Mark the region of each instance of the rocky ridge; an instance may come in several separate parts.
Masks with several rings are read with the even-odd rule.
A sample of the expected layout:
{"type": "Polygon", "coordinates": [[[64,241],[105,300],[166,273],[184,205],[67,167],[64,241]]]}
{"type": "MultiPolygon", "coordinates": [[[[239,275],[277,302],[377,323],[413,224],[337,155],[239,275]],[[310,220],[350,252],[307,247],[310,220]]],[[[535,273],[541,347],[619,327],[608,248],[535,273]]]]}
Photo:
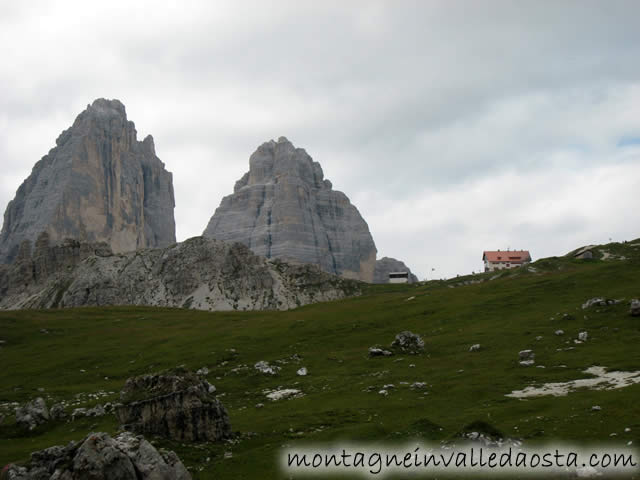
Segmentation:
{"type": "Polygon", "coordinates": [[[280,137],[277,142],[272,140],[263,144],[250,156],[250,169],[235,185],[233,194],[224,197],[205,229],[203,236],[231,242],[241,242],[257,254],[265,257],[318,265],[324,271],[344,277],[369,282],[373,281],[377,250],[366,222],[344,193],[333,190],[331,182],[325,179],[321,166],[310,157],[304,149],[294,147],[286,138],[280,137]]]}
{"type": "Polygon", "coordinates": [[[358,282],[333,276],[312,265],[290,264],[257,256],[241,243],[234,244],[198,237],[165,248],[147,249],[121,254],[113,254],[106,244],[84,244],[74,241],[46,247],[44,235],[40,240],[33,254],[29,255],[26,246],[15,264],[0,266],[0,309],[80,307],[85,306],[134,305],[191,308],[205,310],[231,310],[288,309],[315,302],[334,300],[360,293],[360,286],[358,282]]]}
{"type": "Polygon", "coordinates": [[[106,242],[114,252],[123,252],[150,247],[162,247],[175,243],[174,200],[172,175],[156,155],[153,138],[149,136],[138,142],[134,123],[128,120],[124,105],[117,100],[97,99],[76,118],[72,126],[60,134],[53,149],[35,164],[30,175],[18,189],[15,198],[8,204],[0,237],[0,263],[11,263],[16,259],[24,239],[33,242],[45,231],[54,244],[68,238],[91,243],[106,242]]]}

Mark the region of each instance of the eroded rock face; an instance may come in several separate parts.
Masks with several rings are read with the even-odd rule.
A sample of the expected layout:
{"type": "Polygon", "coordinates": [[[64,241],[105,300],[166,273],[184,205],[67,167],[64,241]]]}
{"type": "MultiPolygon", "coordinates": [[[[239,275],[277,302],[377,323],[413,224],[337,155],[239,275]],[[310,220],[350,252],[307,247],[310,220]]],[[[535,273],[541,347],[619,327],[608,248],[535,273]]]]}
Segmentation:
{"type": "MultiPolygon", "coordinates": [[[[312,265],[297,264],[291,265],[276,260],[270,261],[253,253],[243,244],[231,244],[201,237],[197,237],[165,248],[144,250],[125,254],[113,254],[103,245],[84,246],[71,243],[66,255],[52,256],[51,252],[23,259],[11,265],[0,266],[0,309],[52,308],[88,306],[135,305],[190,308],[204,310],[284,310],[315,302],[334,300],[361,293],[359,282],[333,276],[312,265]],[[42,275],[33,275],[34,271],[42,271],[42,275]],[[50,262],[37,260],[52,258],[50,262]],[[79,261],[86,252],[87,257],[79,261]]],[[[60,252],[61,246],[51,247],[56,252],[60,252]]]]}
{"type": "Polygon", "coordinates": [[[304,149],[295,148],[286,138],[282,137],[276,142],[272,140],[261,145],[250,157],[250,170],[236,183],[233,194],[225,196],[203,233],[206,237],[245,244],[255,253],[262,256],[318,265],[324,271],[348,278],[372,282],[377,251],[366,222],[344,193],[333,190],[331,182],[324,179],[322,168],[318,162],[314,162],[304,149]]]}
{"type": "Polygon", "coordinates": [[[394,258],[384,257],[376,261],[374,275],[373,283],[383,284],[385,283],[389,283],[389,273],[396,272],[409,272],[409,283],[414,283],[418,282],[418,278],[414,275],[404,262],[401,261],[394,258]]]}
{"type": "Polygon", "coordinates": [[[99,432],[90,434],[80,443],[72,442],[66,446],[56,446],[32,453],[29,464],[23,467],[12,465],[7,466],[0,475],[0,480],[42,480],[46,479],[71,480],[190,480],[191,476],[174,452],[158,450],[142,437],[125,432],[114,438],[105,433],[99,432]]]}
{"type": "Polygon", "coordinates": [[[121,393],[121,400],[123,404],[116,409],[116,415],[125,429],[140,433],[150,433],[181,441],[219,441],[231,437],[231,428],[227,412],[221,402],[211,394],[208,382],[189,372],[177,371],[151,375],[145,375],[128,379],[121,393]]]}
{"type": "Polygon", "coordinates": [[[29,240],[24,240],[21,245],[17,256],[11,265],[0,265],[0,306],[4,297],[23,294],[31,287],[45,284],[51,276],[72,270],[83,260],[91,256],[110,256],[114,254],[106,243],[82,243],[76,240],[66,239],[56,245],[50,245],[49,234],[42,232],[35,243],[35,247],[33,250],[29,240]]]}
{"type": "Polygon", "coordinates": [[[35,164],[31,174],[19,188],[14,199],[7,206],[0,238],[0,263],[10,263],[18,256],[23,240],[35,241],[41,232],[47,232],[52,243],[56,244],[68,238],[90,243],[105,242],[116,252],[125,252],[147,247],[162,247],[175,243],[174,196],[171,175],[156,155],[153,139],[150,135],[138,142],[134,123],[127,119],[124,105],[117,100],[98,99],[77,117],[73,125],[59,136],[53,149],[35,164]]]}

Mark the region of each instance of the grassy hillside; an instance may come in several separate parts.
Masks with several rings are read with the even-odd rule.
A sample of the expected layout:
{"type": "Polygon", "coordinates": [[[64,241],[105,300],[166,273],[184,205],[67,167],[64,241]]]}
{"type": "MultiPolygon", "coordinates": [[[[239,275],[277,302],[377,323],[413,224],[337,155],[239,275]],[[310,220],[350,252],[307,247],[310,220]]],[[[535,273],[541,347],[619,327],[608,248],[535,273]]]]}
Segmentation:
{"type": "MultiPolygon", "coordinates": [[[[508,436],[531,442],[554,441],[640,443],[640,385],[609,391],[580,391],[564,397],[541,397],[524,401],[504,396],[529,385],[585,378],[583,370],[593,365],[629,371],[640,370],[640,319],[629,316],[628,299],[640,297],[640,241],[602,246],[591,262],[564,257],[541,260],[528,269],[432,282],[426,284],[371,286],[364,296],[343,301],[313,305],[287,312],[211,313],[176,309],[124,308],[0,312],[0,383],[0,415],[13,411],[8,402],[23,402],[41,395],[50,403],[79,396],[78,406],[115,401],[127,377],[181,365],[194,369],[209,367],[208,380],[215,385],[229,413],[236,440],[225,444],[182,445],[157,439],[153,442],[175,450],[198,479],[280,478],[275,457],[282,446],[302,439],[320,443],[342,440],[391,442],[417,438],[438,441],[454,438],[468,425],[481,420],[508,436]],[[426,341],[425,355],[367,358],[367,348],[375,344],[388,345],[402,329],[420,333],[426,341]],[[267,400],[263,391],[280,386],[302,389],[305,397],[275,402],[267,400]],[[251,368],[258,360],[282,361],[280,376],[267,378],[251,368]],[[581,310],[582,303],[595,296],[627,300],[617,305],[581,310]],[[537,364],[547,368],[523,367],[518,364],[518,350],[534,349],[537,364]],[[572,341],[582,329],[589,332],[589,341],[578,345],[572,341]],[[413,390],[401,382],[427,382],[427,390],[413,390]],[[377,393],[384,384],[395,384],[387,397],[377,393]],[[310,375],[300,378],[295,371],[304,365],[310,375]],[[470,345],[481,343],[481,352],[469,352],[470,345]],[[558,328],[567,332],[564,336],[553,335],[558,328]],[[99,399],[88,395],[103,392],[99,399]]],[[[91,430],[118,431],[114,416],[47,424],[30,433],[19,430],[9,414],[0,426],[0,464],[27,459],[33,450],[80,439],[91,430]]]]}

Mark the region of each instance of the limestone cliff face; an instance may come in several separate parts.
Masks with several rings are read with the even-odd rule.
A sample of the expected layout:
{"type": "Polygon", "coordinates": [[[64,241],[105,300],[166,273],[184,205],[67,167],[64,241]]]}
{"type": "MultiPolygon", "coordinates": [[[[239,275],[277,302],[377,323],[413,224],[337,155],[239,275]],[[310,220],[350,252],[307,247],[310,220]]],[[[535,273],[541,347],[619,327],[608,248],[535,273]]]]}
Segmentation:
{"type": "Polygon", "coordinates": [[[174,199],[172,175],[156,155],[152,136],[147,136],[142,142],[138,141],[134,123],[127,120],[124,104],[116,100],[98,99],[77,117],[73,125],[58,137],[55,147],[34,166],[31,174],[18,189],[16,196],[7,207],[0,239],[0,263],[11,263],[16,257],[23,240],[34,242],[40,233],[46,232],[53,244],[68,238],[89,242],[105,242],[116,252],[132,251],[140,248],[166,246],[175,242],[174,199]]]}
{"type": "Polygon", "coordinates": [[[373,283],[378,283],[380,284],[389,283],[389,273],[396,272],[409,272],[409,283],[414,283],[418,282],[418,278],[414,275],[404,262],[390,257],[384,257],[376,261],[373,283]]]}
{"type": "Polygon", "coordinates": [[[230,243],[199,237],[163,248],[139,250],[131,253],[113,254],[105,243],[85,244],[70,239],[59,245],[46,246],[47,238],[43,233],[32,253],[29,242],[23,242],[20,255],[12,265],[0,265],[0,309],[51,308],[90,306],[134,305],[189,308],[204,310],[284,310],[315,302],[339,299],[360,293],[360,283],[328,274],[313,265],[292,265],[276,260],[269,260],[256,255],[241,243],[230,243]]]}
{"type": "Polygon", "coordinates": [[[224,198],[203,233],[205,237],[244,244],[257,254],[262,256],[318,265],[322,270],[348,278],[372,282],[377,251],[366,222],[344,193],[333,190],[331,182],[324,179],[321,165],[313,160],[304,149],[296,148],[282,136],[277,142],[273,141],[262,144],[250,158],[250,170],[235,184],[234,193],[224,198]]]}

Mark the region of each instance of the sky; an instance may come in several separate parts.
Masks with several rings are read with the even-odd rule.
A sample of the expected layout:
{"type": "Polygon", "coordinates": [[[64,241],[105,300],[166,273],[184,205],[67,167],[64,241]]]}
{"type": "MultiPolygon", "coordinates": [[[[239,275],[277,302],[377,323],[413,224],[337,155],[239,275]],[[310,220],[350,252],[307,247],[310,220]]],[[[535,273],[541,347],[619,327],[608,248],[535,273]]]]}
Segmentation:
{"type": "Polygon", "coordinates": [[[0,207],[4,209],[35,163],[55,145],[55,139],[96,97],[117,98],[124,103],[141,139],[152,133],[158,155],[175,178],[177,240],[200,235],[221,200],[248,168],[248,158],[261,143],[283,135],[318,161],[336,190],[344,191],[368,223],[380,256],[401,258],[421,278],[445,278],[482,270],[483,250],[528,249],[534,259],[563,254],[583,245],[640,238],[640,3],[636,1],[363,1],[235,1],[135,2],[37,1],[0,1],[0,207]]]}

